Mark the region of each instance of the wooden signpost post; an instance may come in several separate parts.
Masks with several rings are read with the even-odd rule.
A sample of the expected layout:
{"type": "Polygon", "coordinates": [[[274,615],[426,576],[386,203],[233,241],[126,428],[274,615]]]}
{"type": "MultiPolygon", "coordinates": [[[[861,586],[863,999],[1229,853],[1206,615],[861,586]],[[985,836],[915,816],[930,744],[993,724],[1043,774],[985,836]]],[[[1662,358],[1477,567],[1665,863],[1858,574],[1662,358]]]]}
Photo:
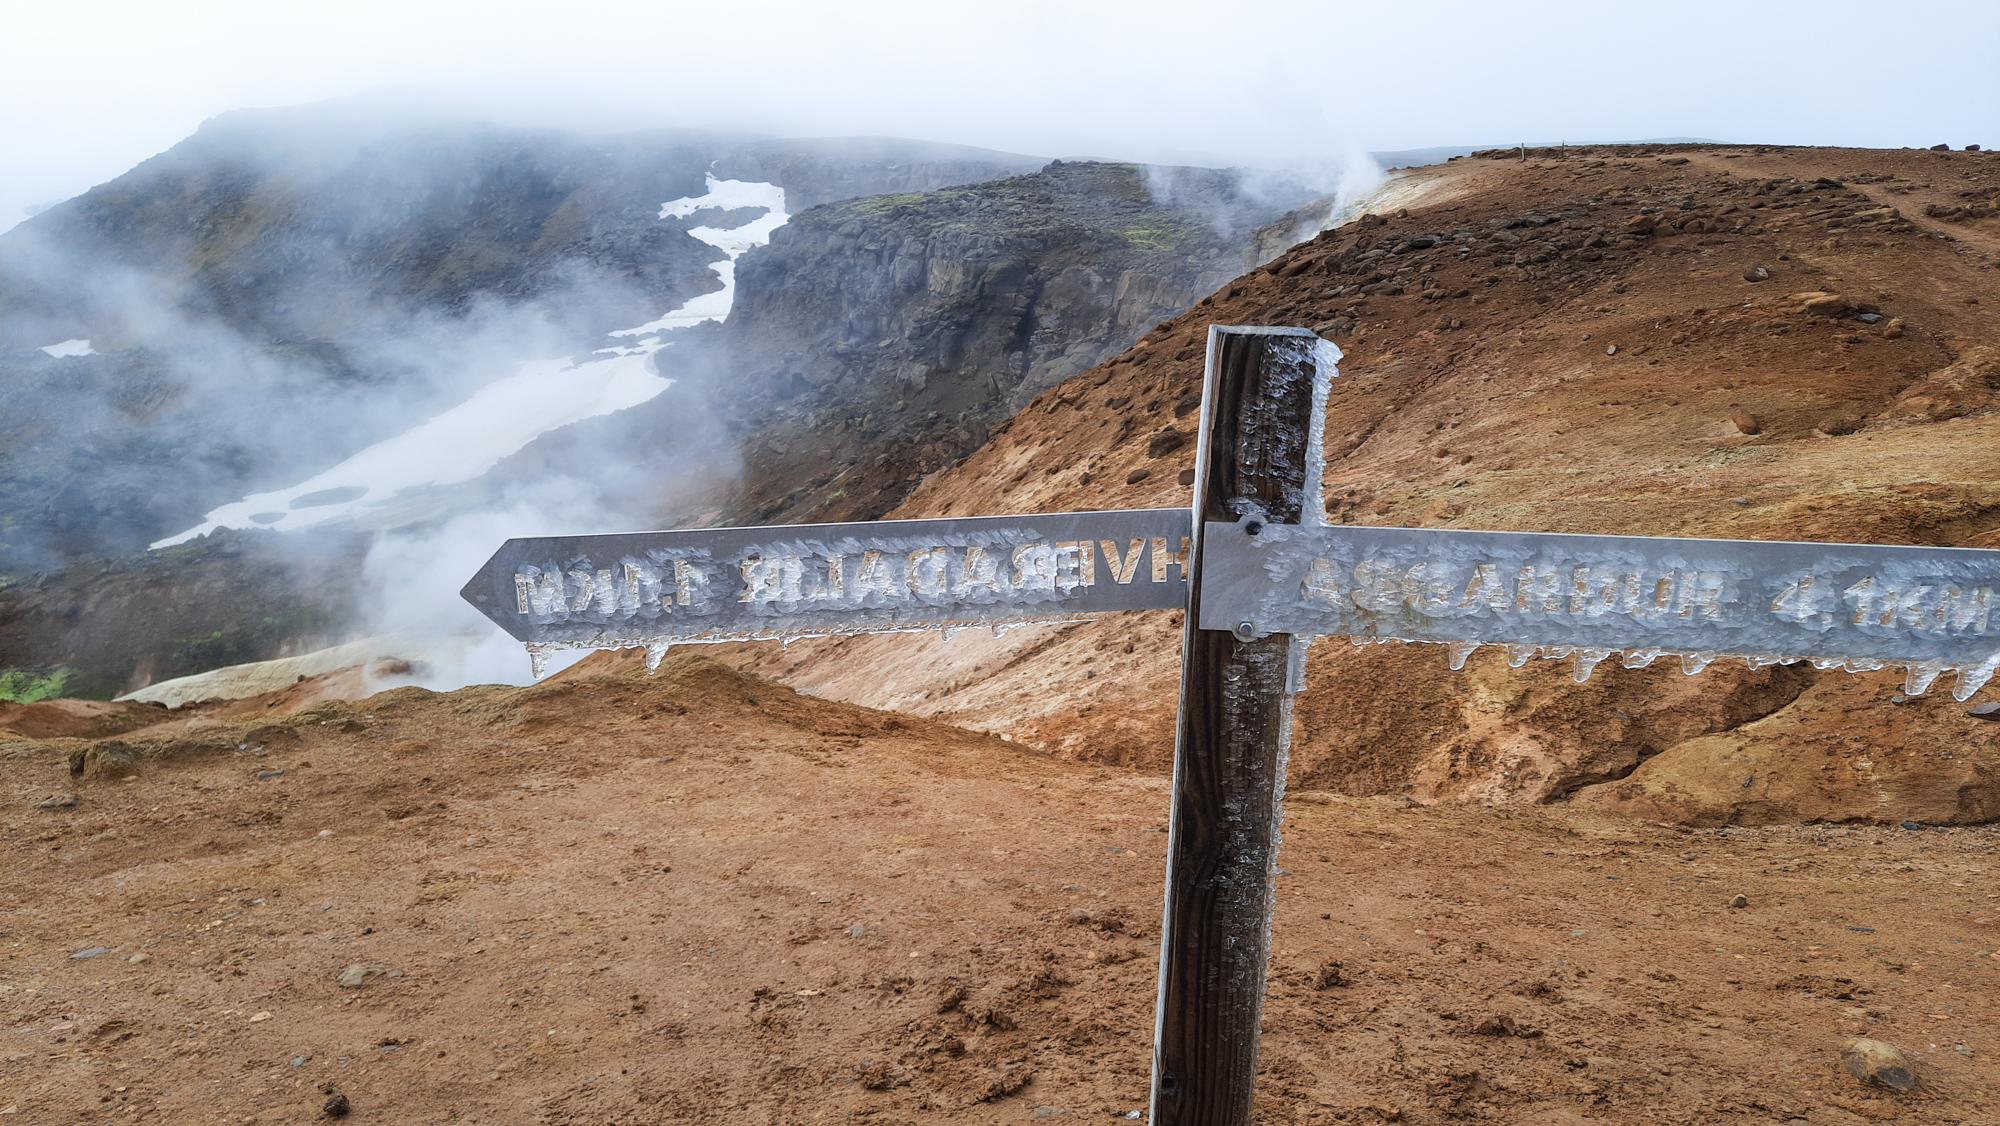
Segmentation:
{"type": "Polygon", "coordinates": [[[529,648],[538,677],[550,650],[646,647],[652,667],[672,644],[1073,622],[1120,610],[1185,608],[1182,677],[1173,776],[1150,1118],[1156,1126],[1245,1126],[1251,1118],[1293,695],[1301,689],[1307,640],[1317,635],[1445,643],[1454,670],[1481,644],[1502,644],[1516,667],[1532,657],[1573,657],[1576,680],[1615,655],[1628,668],[1675,656],[1690,675],[1722,657],[1853,670],[1905,666],[1910,695],[1954,672],[1954,696],[1966,700],[2000,669],[2000,550],[1326,526],[1321,502],[1322,420],[1339,350],[1304,329],[1213,326],[1210,333],[1192,508],[728,529],[509,540],[462,591],[465,598],[529,648]]]}

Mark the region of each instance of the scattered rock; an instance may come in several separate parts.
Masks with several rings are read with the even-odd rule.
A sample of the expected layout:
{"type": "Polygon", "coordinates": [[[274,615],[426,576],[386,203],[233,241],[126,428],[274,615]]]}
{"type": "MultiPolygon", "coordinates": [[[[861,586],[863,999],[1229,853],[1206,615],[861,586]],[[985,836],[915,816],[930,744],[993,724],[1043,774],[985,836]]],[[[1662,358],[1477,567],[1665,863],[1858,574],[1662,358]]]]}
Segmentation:
{"type": "Polygon", "coordinates": [[[1187,436],[1170,425],[1149,437],[1146,454],[1150,458],[1157,458],[1176,451],[1186,444],[1187,436]]]}
{"type": "Polygon", "coordinates": [[[34,804],[34,808],[44,810],[72,808],[78,804],[78,800],[75,794],[60,794],[34,804]]]}
{"type": "Polygon", "coordinates": [[[93,781],[109,778],[121,778],[134,772],[140,757],[138,749],[123,741],[107,740],[70,753],[68,764],[71,776],[93,781]]]}
{"type": "Polygon", "coordinates": [[[1626,233],[1636,235],[1649,235],[1656,229],[1657,221],[1652,215],[1640,214],[1629,218],[1623,227],[1626,233]]]}
{"type": "Polygon", "coordinates": [[[1831,318],[1837,318],[1847,315],[1853,308],[1852,304],[1842,295],[1817,291],[1791,295],[1787,300],[1800,312],[1810,315],[1831,318]]]}
{"type": "Polygon", "coordinates": [[[110,952],[111,948],[102,946],[94,946],[81,949],[69,956],[70,960],[80,960],[92,958],[110,952]]]}
{"type": "Polygon", "coordinates": [[[337,973],[336,981],[341,988],[356,989],[363,987],[370,979],[387,973],[387,967],[376,963],[351,963],[337,973]]]}
{"type": "Polygon", "coordinates": [[[1193,468],[1181,470],[1177,477],[1177,484],[1184,486],[1190,486],[1195,482],[1196,472],[1193,468]]]}
{"type": "Polygon", "coordinates": [[[1538,1038],[1543,1034],[1541,1030],[1516,1020],[1509,1015],[1496,1015],[1484,1018],[1474,1025],[1472,1032],[1477,1035],[1510,1036],[1526,1039],[1538,1038]]]}
{"type": "Polygon", "coordinates": [[[1129,485],[1139,484],[1152,476],[1151,469],[1142,467],[1134,470],[1128,474],[1125,483],[1129,485]]]}
{"type": "Polygon", "coordinates": [[[1746,282],[1762,282],[1770,279],[1771,273],[1768,267],[1758,263],[1745,271],[1742,276],[1746,282]]]}
{"type": "Polygon", "coordinates": [[[347,1116],[352,1109],[349,1099],[344,1094],[336,1093],[325,1101],[322,1109],[325,1116],[331,1118],[338,1118],[347,1116]]]}
{"type": "Polygon", "coordinates": [[[1732,414],[1731,420],[1738,430],[1745,435],[1758,435],[1761,431],[1761,424],[1758,418],[1748,412],[1739,410],[1732,414]]]}
{"type": "Polygon", "coordinates": [[[1607,346],[1605,353],[1608,356],[1615,356],[1619,350],[1616,344],[1607,346]]]}
{"type": "Polygon", "coordinates": [[[1913,1064],[1896,1045],[1886,1041],[1861,1038],[1849,1041],[1841,1050],[1841,1059],[1848,1073],[1859,1082],[1900,1092],[1912,1091],[1921,1084],[1913,1064]]]}
{"type": "Polygon", "coordinates": [[[283,777],[286,772],[282,769],[260,771],[255,774],[256,780],[268,780],[283,777]]]}
{"type": "Polygon", "coordinates": [[[1201,396],[1196,393],[1190,393],[1182,396],[1175,402],[1172,409],[1174,417],[1178,419],[1199,409],[1201,402],[1201,396]]]}
{"type": "Polygon", "coordinates": [[[151,956],[143,952],[139,952],[131,955],[125,959],[128,963],[137,965],[147,963],[152,960],[151,956]]]}
{"type": "Polygon", "coordinates": [[[1908,831],[1921,831],[1926,827],[1918,822],[1910,820],[1906,820],[1900,823],[1902,828],[1908,831]]]}
{"type": "Polygon", "coordinates": [[[1739,893],[1731,899],[1729,906],[1734,909],[1748,908],[1749,901],[1746,895],[1739,893]]]}
{"type": "Polygon", "coordinates": [[[259,1011],[249,1018],[249,1023],[259,1023],[268,1021],[272,1019],[273,1014],[268,1011],[259,1011]]]}
{"type": "Polygon", "coordinates": [[[2000,722],[2000,702],[1988,702],[1977,705],[1967,711],[1967,715],[1973,718],[1988,721],[2000,722]]]}
{"type": "Polygon", "coordinates": [[[1862,428],[1862,420],[1852,416],[1831,416],[1816,423],[1815,430],[1824,435],[1834,437],[1855,433],[1862,428]]]}
{"type": "Polygon", "coordinates": [[[1746,507],[1751,503],[1750,498],[1746,496],[1731,498],[1731,503],[1739,506],[1746,507]]]}

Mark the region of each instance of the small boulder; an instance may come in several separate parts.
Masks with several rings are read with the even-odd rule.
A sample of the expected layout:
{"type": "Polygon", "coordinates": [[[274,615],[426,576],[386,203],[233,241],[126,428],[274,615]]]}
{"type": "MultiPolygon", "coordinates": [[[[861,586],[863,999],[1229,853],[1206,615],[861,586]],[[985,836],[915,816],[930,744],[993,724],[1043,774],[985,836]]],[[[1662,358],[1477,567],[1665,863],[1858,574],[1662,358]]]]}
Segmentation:
{"type": "Polygon", "coordinates": [[[1863,423],[1861,419],[1851,416],[1831,416],[1819,421],[1815,426],[1815,430],[1823,435],[1837,437],[1854,433],[1862,428],[1863,423]]]}
{"type": "Polygon", "coordinates": [[[1639,236],[1649,235],[1656,229],[1657,221],[1654,216],[1646,214],[1634,215],[1625,222],[1624,229],[1626,233],[1639,236]]]}
{"type": "Polygon", "coordinates": [[[1740,432],[1746,435],[1756,435],[1760,433],[1761,427],[1760,421],[1753,415],[1748,412],[1739,410],[1732,414],[1731,421],[1740,432]]]}
{"type": "Polygon", "coordinates": [[[1808,315],[1835,318],[1843,317],[1853,309],[1852,304],[1843,295],[1823,292],[1809,292],[1792,295],[1788,300],[1798,311],[1808,315]]]}
{"type": "Polygon", "coordinates": [[[1913,1064],[1896,1045],[1885,1041],[1861,1038],[1849,1041],[1840,1051],[1843,1065],[1851,1076],[1862,1083],[1901,1092],[1913,1091],[1920,1085],[1920,1079],[1913,1064]]]}
{"type": "Polygon", "coordinates": [[[1745,271],[1742,276],[1746,282],[1762,282],[1770,279],[1771,274],[1768,268],[1761,264],[1753,266],[1745,271]]]}
{"type": "Polygon", "coordinates": [[[1135,485],[1141,483],[1150,478],[1152,474],[1151,469],[1142,467],[1128,474],[1125,483],[1129,485],[1135,485]]]}
{"type": "Polygon", "coordinates": [[[1186,444],[1187,436],[1170,425],[1154,434],[1149,438],[1147,446],[1147,457],[1157,458],[1176,451],[1186,444]]]}
{"type": "Polygon", "coordinates": [[[373,963],[353,963],[344,967],[337,975],[337,983],[341,988],[350,989],[362,988],[370,980],[387,972],[387,967],[373,963]]]}

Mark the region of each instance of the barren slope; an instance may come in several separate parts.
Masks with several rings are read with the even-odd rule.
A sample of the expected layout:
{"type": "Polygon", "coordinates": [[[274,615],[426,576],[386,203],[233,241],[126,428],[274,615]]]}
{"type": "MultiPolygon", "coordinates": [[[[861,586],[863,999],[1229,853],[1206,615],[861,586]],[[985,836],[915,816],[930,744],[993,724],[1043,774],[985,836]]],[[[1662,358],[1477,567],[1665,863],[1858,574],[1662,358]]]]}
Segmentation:
{"type": "MultiPolygon", "coordinates": [[[[1150,458],[1165,427],[1189,431],[1208,324],[1306,324],[1335,337],[1347,352],[1329,416],[1329,517],[1343,523],[2000,546],[2000,281],[1994,273],[2000,223],[1962,210],[2000,190],[2000,154],[1677,146],[1671,150],[1572,150],[1568,162],[1463,160],[1419,174],[1444,180],[1415,211],[1345,225],[1231,284],[1117,358],[1041,396],[964,464],[927,479],[895,516],[1183,504],[1192,443],[1150,458]]],[[[1796,816],[1969,822],[2000,816],[1995,725],[1974,722],[1939,692],[1891,712],[1898,678],[1719,666],[1686,682],[1675,668],[1601,669],[1587,685],[1571,684],[1567,667],[1506,668],[1496,650],[1483,650],[1457,675],[1434,647],[1352,649],[1329,638],[1314,653],[1293,770],[1299,785],[1436,800],[1537,801],[1568,795],[1709,821],[1759,822],[1796,816]],[[1753,769],[1703,772],[1754,743],[1753,769]]],[[[881,637],[742,651],[737,658],[805,690],[1001,731],[1068,757],[1162,767],[1170,750],[1177,628],[1166,614],[985,638],[881,637]]]]}
{"type": "MultiPolygon", "coordinates": [[[[225,1119],[246,1126],[314,1122],[331,1092],[349,1099],[356,1122],[785,1124],[862,1117],[893,1123],[1112,1122],[1144,1103],[1167,795],[1156,773],[1064,761],[920,719],[808,698],[695,658],[675,657],[652,679],[600,658],[535,688],[400,689],[359,702],[242,701],[261,715],[155,727],[109,741],[0,741],[0,950],[0,1112],[17,1125],[225,1119]],[[78,795],[73,807],[31,807],[61,790],[78,795]]],[[[1824,828],[1695,832],[1573,809],[1482,810],[1295,791],[1287,807],[1258,1122],[1624,1122],[1983,1122],[1995,1117],[1993,828],[1919,832],[1824,828]],[[1912,1098],[1855,1084],[1835,1056],[1855,1033],[1900,1042],[1932,1084],[1912,1098]]]]}

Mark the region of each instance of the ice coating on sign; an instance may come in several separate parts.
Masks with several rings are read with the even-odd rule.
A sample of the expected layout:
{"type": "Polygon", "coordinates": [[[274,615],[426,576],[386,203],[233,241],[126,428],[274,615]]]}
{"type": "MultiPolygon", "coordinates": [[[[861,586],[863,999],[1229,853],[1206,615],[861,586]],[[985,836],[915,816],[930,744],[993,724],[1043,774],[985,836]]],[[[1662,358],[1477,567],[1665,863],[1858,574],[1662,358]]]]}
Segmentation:
{"type": "Polygon", "coordinates": [[[1944,663],[1940,661],[1930,661],[1908,666],[1903,687],[1905,694],[1913,696],[1924,694],[1945,668],[1944,663]]]}
{"type": "Polygon", "coordinates": [[[461,593],[514,638],[549,651],[644,647],[653,655],[671,644],[766,640],[937,630],[949,636],[978,625],[1001,633],[1012,625],[1083,622],[1109,610],[1185,608],[1191,521],[1186,508],[1026,515],[509,540],[461,593]]]}
{"type": "Polygon", "coordinates": [[[1577,649],[1574,655],[1573,678],[1576,683],[1583,683],[1587,681],[1597,664],[1610,657],[1616,650],[1586,647],[1577,649]]]}
{"type": "Polygon", "coordinates": [[[1915,695],[1948,671],[1959,675],[1953,694],[1976,692],[2000,670],[2000,550],[1361,527],[1319,528],[1271,525],[1253,537],[1232,523],[1205,524],[1201,629],[1220,621],[1254,621],[1262,633],[1343,634],[1356,639],[1392,637],[1446,644],[1501,644],[1514,668],[1534,657],[1623,652],[1627,667],[1645,667],[1661,655],[1676,655],[1691,676],[1721,657],[1742,659],[1751,670],[1799,662],[1856,672],[1898,667],[1908,670],[1907,691],[1915,695]]]}
{"type": "MultiPolygon", "coordinates": [[[[1621,663],[1625,668],[1644,669],[1663,656],[1680,659],[1683,673],[1692,677],[1704,671],[1720,658],[1741,659],[1753,670],[1809,661],[1816,670],[1875,671],[1895,666],[1889,662],[1868,659],[1808,658],[1788,654],[1730,653],[1644,648],[1625,651],[1621,663]]],[[[2000,652],[1980,664],[1956,667],[1940,662],[1921,662],[1902,666],[1907,670],[1902,692],[1910,696],[1923,695],[1944,672],[1957,674],[1951,696],[1962,703],[1976,694],[2000,672],[2000,652]]],[[[1520,669],[1532,658],[1557,659],[1568,655],[1574,658],[1573,677],[1578,684],[1586,682],[1597,665],[1620,654],[1617,648],[1542,646],[1517,643],[1503,644],[1509,666],[1520,669]]],[[[1400,638],[1350,637],[1350,642],[1359,646],[1392,642],[1442,644],[1446,649],[1450,669],[1462,671],[1467,659],[1482,643],[1461,641],[1439,642],[1400,638]]]]}
{"type": "Polygon", "coordinates": [[[1325,446],[1323,431],[1330,400],[1333,380],[1339,376],[1338,363],[1343,357],[1341,350],[1331,341],[1317,338],[1310,342],[1310,357],[1314,370],[1311,421],[1316,428],[1307,444],[1305,481],[1306,485],[1300,522],[1313,526],[1326,526],[1323,486],[1326,469],[1325,446]]]}

